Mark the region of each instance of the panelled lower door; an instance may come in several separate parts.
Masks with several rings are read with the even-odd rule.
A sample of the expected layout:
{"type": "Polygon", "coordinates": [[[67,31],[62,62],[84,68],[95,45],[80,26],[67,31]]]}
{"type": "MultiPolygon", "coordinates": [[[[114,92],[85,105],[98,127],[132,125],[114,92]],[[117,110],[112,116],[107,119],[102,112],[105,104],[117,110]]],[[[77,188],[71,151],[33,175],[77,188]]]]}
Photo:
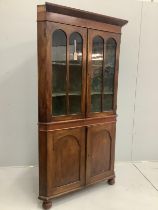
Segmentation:
{"type": "Polygon", "coordinates": [[[70,129],[58,130],[51,133],[51,139],[49,140],[48,147],[48,174],[49,178],[50,178],[48,182],[49,188],[49,194],[54,196],[56,195],[65,193],[73,190],[77,188],[79,188],[85,184],[85,128],[73,128],[75,129],[70,129]]]}
{"type": "Polygon", "coordinates": [[[87,157],[86,178],[86,183],[89,184],[105,179],[111,176],[114,176],[114,158],[115,138],[115,123],[111,123],[107,124],[103,124],[88,126],[87,141],[87,157]]]}

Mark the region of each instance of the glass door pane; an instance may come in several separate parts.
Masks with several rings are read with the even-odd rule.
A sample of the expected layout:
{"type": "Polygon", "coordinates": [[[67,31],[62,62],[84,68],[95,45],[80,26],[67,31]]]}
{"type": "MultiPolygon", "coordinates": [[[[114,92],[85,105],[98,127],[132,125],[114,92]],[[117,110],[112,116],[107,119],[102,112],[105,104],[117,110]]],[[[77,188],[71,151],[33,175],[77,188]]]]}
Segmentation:
{"type": "Polygon", "coordinates": [[[115,69],[116,51],[116,42],[113,38],[109,38],[106,43],[105,54],[106,58],[105,58],[104,75],[104,82],[103,103],[103,111],[106,111],[113,110],[113,106],[114,88],[114,81],[115,69]]]}
{"type": "Polygon", "coordinates": [[[115,85],[115,79],[117,75],[114,70],[118,71],[116,67],[118,66],[117,59],[116,61],[117,46],[120,42],[120,35],[101,31],[90,29],[88,31],[88,47],[89,51],[88,60],[88,72],[87,77],[88,77],[87,100],[87,116],[99,116],[104,114],[106,115],[115,113],[116,109],[116,97],[115,93],[117,89],[117,82],[115,85]]]}
{"type": "Polygon", "coordinates": [[[66,113],[66,77],[67,71],[66,52],[66,35],[62,30],[58,30],[54,32],[52,36],[52,113],[54,116],[61,115],[65,115],[66,113]]]}
{"type": "Polygon", "coordinates": [[[55,23],[52,24],[58,29],[52,32],[52,37],[52,96],[52,115],[56,117],[57,116],[56,120],[68,119],[72,119],[76,117],[83,117],[85,113],[85,105],[86,73],[86,53],[87,33],[86,29],[73,26],[62,25],[55,23]],[[83,83],[85,87],[82,86],[83,83]]]}
{"type": "Polygon", "coordinates": [[[69,89],[68,93],[69,97],[69,110],[70,114],[82,113],[81,112],[81,101],[82,83],[82,49],[83,43],[82,38],[80,34],[76,32],[75,32],[71,34],[69,41],[69,50],[70,54],[69,61],[69,89]]]}
{"type": "Polygon", "coordinates": [[[101,110],[102,104],[101,106],[102,100],[102,81],[103,63],[103,55],[104,43],[103,39],[99,36],[97,36],[93,39],[92,52],[92,58],[91,75],[91,112],[101,112],[101,110]]]}

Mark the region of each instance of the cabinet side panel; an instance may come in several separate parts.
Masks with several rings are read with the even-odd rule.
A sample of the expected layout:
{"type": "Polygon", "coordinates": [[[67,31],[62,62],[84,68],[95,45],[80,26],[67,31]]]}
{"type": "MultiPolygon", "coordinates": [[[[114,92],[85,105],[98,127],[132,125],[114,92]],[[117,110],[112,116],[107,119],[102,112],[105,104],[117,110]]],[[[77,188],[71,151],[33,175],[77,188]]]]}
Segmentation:
{"type": "Polygon", "coordinates": [[[49,107],[51,96],[51,82],[50,72],[48,67],[49,63],[49,55],[50,57],[49,48],[49,41],[50,41],[47,37],[47,25],[46,27],[47,22],[39,22],[37,23],[38,39],[38,110],[39,122],[45,122],[49,121],[50,115],[49,117],[50,109],[50,105],[49,107]]]}
{"type": "Polygon", "coordinates": [[[47,132],[41,132],[40,130],[39,135],[39,196],[46,196],[47,194],[47,132]]]}

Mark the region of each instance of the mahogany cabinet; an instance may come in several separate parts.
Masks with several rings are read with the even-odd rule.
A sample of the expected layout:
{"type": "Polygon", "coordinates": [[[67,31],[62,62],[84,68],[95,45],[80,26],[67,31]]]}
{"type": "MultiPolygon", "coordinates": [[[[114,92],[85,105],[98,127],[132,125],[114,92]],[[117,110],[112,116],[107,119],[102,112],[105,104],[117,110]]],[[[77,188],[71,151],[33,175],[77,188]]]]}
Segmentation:
{"type": "Polygon", "coordinates": [[[53,198],[85,187],[103,180],[107,180],[109,184],[114,184],[115,175],[114,170],[115,136],[118,75],[121,28],[127,21],[97,14],[48,3],[44,5],[39,5],[37,9],[38,51],[38,78],[39,136],[39,199],[43,200],[43,208],[47,209],[51,207],[53,198]]]}

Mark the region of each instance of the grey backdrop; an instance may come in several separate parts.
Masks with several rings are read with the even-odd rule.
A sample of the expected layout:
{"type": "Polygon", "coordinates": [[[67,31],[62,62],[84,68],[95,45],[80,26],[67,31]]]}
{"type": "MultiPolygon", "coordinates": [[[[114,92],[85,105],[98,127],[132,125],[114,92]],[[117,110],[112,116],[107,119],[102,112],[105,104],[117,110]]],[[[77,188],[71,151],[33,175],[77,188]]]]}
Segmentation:
{"type": "MultiPolygon", "coordinates": [[[[158,134],[157,129],[158,121],[156,116],[158,115],[158,96],[157,92],[158,88],[158,81],[157,83],[158,73],[157,69],[158,63],[158,56],[157,52],[158,40],[158,27],[155,27],[155,23],[158,22],[158,4],[144,3],[134,0],[102,0],[96,1],[86,0],[53,0],[52,2],[90,11],[125,19],[130,21],[123,29],[122,33],[120,64],[118,98],[118,117],[116,141],[116,160],[158,160],[158,154],[157,150],[158,146],[158,134]]],[[[36,24],[36,4],[44,3],[44,1],[26,0],[28,1],[16,0],[12,1],[6,0],[0,0],[0,12],[1,16],[0,21],[1,28],[0,37],[0,130],[0,166],[15,165],[32,165],[37,164],[38,156],[37,121],[37,54],[36,35],[37,37],[36,24]]]]}

